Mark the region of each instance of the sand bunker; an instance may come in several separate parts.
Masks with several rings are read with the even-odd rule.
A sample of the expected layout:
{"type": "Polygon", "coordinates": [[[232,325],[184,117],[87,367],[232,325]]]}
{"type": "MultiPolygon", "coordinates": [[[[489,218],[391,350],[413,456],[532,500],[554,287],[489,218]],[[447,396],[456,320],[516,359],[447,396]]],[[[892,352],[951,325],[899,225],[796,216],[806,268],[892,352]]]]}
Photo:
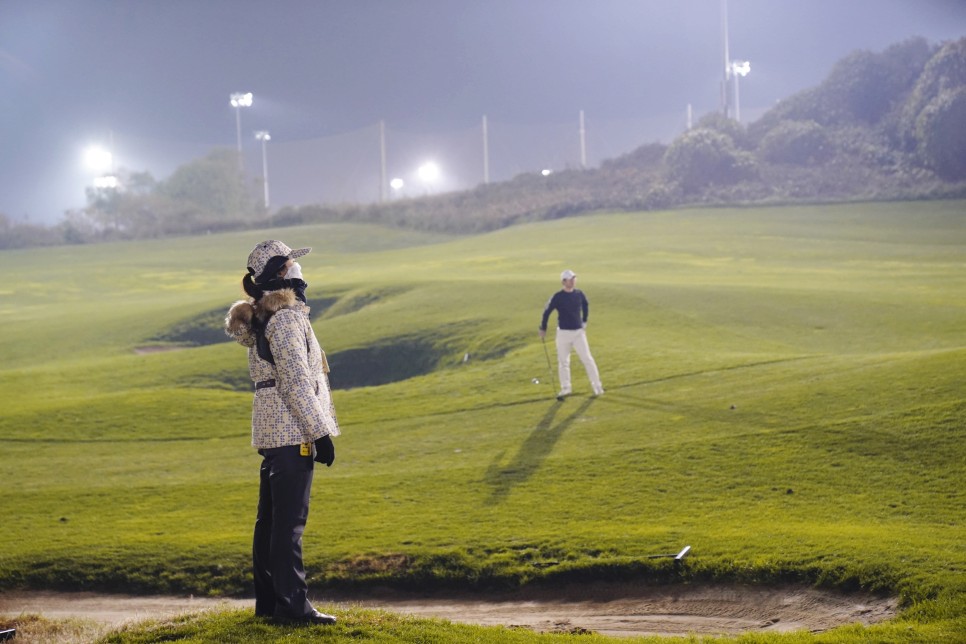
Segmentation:
{"type": "MultiPolygon", "coordinates": [[[[425,617],[436,617],[463,623],[522,627],[541,632],[593,632],[610,636],[712,634],[735,634],[750,632],[806,630],[816,632],[852,623],[873,624],[895,616],[897,600],[866,594],[842,594],[802,587],[767,588],[732,585],[708,585],[653,587],[631,584],[593,583],[546,589],[529,589],[484,595],[467,594],[443,597],[407,595],[389,591],[372,593],[364,597],[315,597],[314,602],[338,613],[338,607],[359,606],[425,617]]],[[[253,600],[114,595],[23,591],[19,592],[0,592],[0,613],[8,618],[27,613],[39,614],[51,619],[80,617],[112,625],[133,621],[166,617],[218,607],[253,608],[253,600]]]]}

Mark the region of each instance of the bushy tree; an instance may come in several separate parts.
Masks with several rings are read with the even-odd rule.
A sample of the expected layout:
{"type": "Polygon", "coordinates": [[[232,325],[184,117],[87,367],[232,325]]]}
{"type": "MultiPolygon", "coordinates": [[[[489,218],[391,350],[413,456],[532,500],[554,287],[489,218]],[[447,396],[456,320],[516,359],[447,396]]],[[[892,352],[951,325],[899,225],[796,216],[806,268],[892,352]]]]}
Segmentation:
{"type": "Polygon", "coordinates": [[[604,160],[601,165],[602,170],[619,170],[631,168],[636,169],[646,168],[658,166],[662,160],[667,149],[667,146],[660,143],[650,143],[641,146],[630,152],[612,159],[604,160]]]}
{"type": "Polygon", "coordinates": [[[839,61],[821,85],[803,91],[784,100],[748,128],[753,141],[760,141],[768,131],[785,121],[813,121],[824,126],[835,126],[859,124],[875,125],[892,112],[900,109],[935,50],[924,38],[913,38],[892,46],[880,53],[856,51],[839,61]]]}
{"type": "Polygon", "coordinates": [[[665,156],[665,162],[670,178],[679,183],[685,192],[693,192],[709,184],[728,185],[754,176],[755,171],[754,162],[749,154],[737,150],[729,137],[719,132],[698,127],[689,131],[676,139],[669,148],[665,156]]]}
{"type": "Polygon", "coordinates": [[[141,195],[152,194],[157,188],[158,184],[149,171],[135,172],[131,173],[125,182],[125,190],[130,193],[141,195]]]}
{"type": "Polygon", "coordinates": [[[235,152],[217,149],[204,157],[178,167],[168,180],[158,183],[149,172],[121,172],[122,184],[120,188],[88,188],[87,193],[88,205],[84,213],[101,228],[105,237],[155,237],[167,234],[189,234],[193,232],[216,230],[230,227],[255,214],[254,202],[245,185],[235,152]]]}
{"type": "Polygon", "coordinates": [[[938,175],[949,180],[966,180],[966,85],[962,87],[943,91],[921,111],[916,123],[916,137],[919,142],[919,150],[924,162],[935,170],[938,175]]]}
{"type": "Polygon", "coordinates": [[[50,229],[40,225],[31,224],[27,222],[13,222],[5,213],[0,212],[0,250],[7,249],[32,247],[52,245],[63,243],[58,231],[50,229]]]}
{"type": "Polygon", "coordinates": [[[246,187],[244,177],[238,166],[238,156],[233,150],[215,150],[203,158],[181,166],[165,181],[158,186],[156,193],[175,201],[191,204],[202,211],[231,218],[238,218],[254,212],[253,200],[246,187]]]}
{"type": "Polygon", "coordinates": [[[889,111],[903,102],[930,58],[933,51],[924,38],[913,38],[888,48],[880,54],[864,51],[855,52],[836,64],[825,83],[825,91],[829,93],[833,111],[838,114],[834,122],[842,123],[857,122],[868,124],[878,123],[889,111]]]}
{"type": "Polygon", "coordinates": [[[722,134],[728,137],[737,148],[744,149],[752,149],[753,147],[745,129],[739,122],[716,111],[705,115],[698,121],[695,127],[698,129],[708,129],[722,134]]]}
{"type": "Polygon", "coordinates": [[[759,146],[760,157],[768,162],[801,165],[812,165],[826,161],[833,154],[833,148],[826,128],[813,121],[784,121],[769,131],[763,138],[759,146]]]}
{"type": "MultiPolygon", "coordinates": [[[[921,147],[921,140],[919,136],[919,125],[921,113],[944,93],[966,87],[966,37],[956,41],[948,42],[935,53],[925,66],[901,111],[898,139],[906,150],[911,151],[921,147]]],[[[936,110],[938,106],[934,105],[932,109],[936,110]]]]}

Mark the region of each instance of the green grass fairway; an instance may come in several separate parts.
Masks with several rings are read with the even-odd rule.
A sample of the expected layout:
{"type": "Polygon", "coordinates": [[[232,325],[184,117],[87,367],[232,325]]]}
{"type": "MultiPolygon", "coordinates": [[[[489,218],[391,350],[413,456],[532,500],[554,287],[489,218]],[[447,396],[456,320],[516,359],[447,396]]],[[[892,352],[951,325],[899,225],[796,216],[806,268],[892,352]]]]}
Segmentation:
{"type": "MultiPolygon", "coordinates": [[[[342,431],[333,468],[318,468],[304,550],[313,590],[388,584],[403,587],[486,587],[596,579],[635,579],[653,583],[723,580],[762,584],[791,582],[898,593],[904,612],[890,624],[815,634],[749,636],[748,641],[958,641],[966,625],[966,202],[938,202],[604,214],[515,227],[475,237],[444,237],[350,225],[328,225],[146,242],[1,252],[0,473],[0,586],[210,594],[248,593],[250,539],[257,493],[258,458],[249,445],[250,386],[244,349],[226,342],[163,352],[137,352],[138,347],[187,344],[173,330],[214,324],[240,292],[247,253],[266,236],[315,248],[301,263],[319,314],[313,325],[333,364],[333,384],[359,384],[377,364],[378,384],[335,391],[342,431]],[[593,400],[581,364],[573,357],[574,397],[556,403],[536,325],[563,268],[574,268],[591,304],[589,338],[607,393],[593,400]],[[674,551],[692,545],[685,567],[647,555],[674,551]]],[[[505,641],[499,630],[447,631],[448,626],[352,613],[350,627],[326,641],[393,640],[397,628],[418,641],[505,641]]],[[[214,617],[197,641],[218,641],[218,632],[237,641],[272,641],[239,613],[214,617]]]]}

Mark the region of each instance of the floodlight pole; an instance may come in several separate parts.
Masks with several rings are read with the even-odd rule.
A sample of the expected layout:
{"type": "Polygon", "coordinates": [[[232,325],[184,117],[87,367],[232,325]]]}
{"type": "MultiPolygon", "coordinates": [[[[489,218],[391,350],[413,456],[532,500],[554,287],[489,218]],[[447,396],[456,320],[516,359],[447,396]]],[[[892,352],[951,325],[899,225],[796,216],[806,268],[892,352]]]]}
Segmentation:
{"type": "Polygon", "coordinates": [[[735,121],[740,122],[739,86],[739,77],[743,77],[750,73],[750,61],[735,60],[731,62],[730,69],[732,75],[734,79],[734,93],[735,115],[735,121]]]}
{"type": "Polygon", "coordinates": [[[738,75],[737,73],[733,75],[734,83],[734,105],[735,121],[740,123],[740,113],[739,90],[739,84],[738,75]]]}
{"type": "Polygon", "coordinates": [[[482,132],[483,154],[483,180],[484,184],[489,184],[489,162],[488,139],[488,126],[487,115],[482,115],[482,132]]]}
{"type": "Polygon", "coordinates": [[[721,0],[721,20],[723,51],[723,58],[724,76],[721,85],[721,106],[723,115],[726,119],[729,114],[728,86],[730,77],[730,69],[731,63],[729,50],[728,33],[728,17],[727,0],[721,0]]]}
{"type": "Polygon", "coordinates": [[[240,122],[240,109],[243,107],[251,107],[253,100],[253,96],[251,92],[245,93],[237,92],[230,95],[230,105],[235,108],[236,114],[236,130],[237,150],[239,161],[239,167],[240,171],[244,172],[244,164],[242,152],[241,127],[240,122]]]}
{"type": "Polygon", "coordinates": [[[240,107],[236,105],[235,109],[236,113],[236,129],[237,151],[239,158],[241,158],[242,151],[241,140],[240,113],[240,107]]]}
{"type": "Polygon", "coordinates": [[[386,148],[385,125],[384,120],[379,120],[380,152],[380,202],[385,202],[387,198],[387,191],[386,148]]]}
{"type": "Polygon", "coordinates": [[[580,158],[581,168],[585,169],[587,165],[586,152],[586,135],[584,115],[584,111],[580,109],[579,116],[579,126],[580,148],[580,158]]]}
{"type": "Polygon", "coordinates": [[[261,141],[262,151],[263,184],[264,194],[264,206],[266,210],[269,210],[270,205],[269,198],[269,184],[267,160],[267,143],[271,138],[269,131],[257,131],[255,134],[256,139],[261,141]]]}

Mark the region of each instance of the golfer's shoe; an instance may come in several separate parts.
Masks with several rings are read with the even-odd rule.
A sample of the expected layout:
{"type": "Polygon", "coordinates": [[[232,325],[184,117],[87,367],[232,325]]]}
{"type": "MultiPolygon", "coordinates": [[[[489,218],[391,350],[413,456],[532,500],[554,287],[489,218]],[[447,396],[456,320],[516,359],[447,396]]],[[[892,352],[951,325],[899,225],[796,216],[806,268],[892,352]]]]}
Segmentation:
{"type": "Polygon", "coordinates": [[[600,387],[595,387],[593,391],[593,395],[594,397],[599,396],[604,394],[604,390],[601,385],[600,387]]]}
{"type": "Polygon", "coordinates": [[[557,395],[557,400],[561,400],[571,394],[571,390],[561,390],[557,395]]]}

